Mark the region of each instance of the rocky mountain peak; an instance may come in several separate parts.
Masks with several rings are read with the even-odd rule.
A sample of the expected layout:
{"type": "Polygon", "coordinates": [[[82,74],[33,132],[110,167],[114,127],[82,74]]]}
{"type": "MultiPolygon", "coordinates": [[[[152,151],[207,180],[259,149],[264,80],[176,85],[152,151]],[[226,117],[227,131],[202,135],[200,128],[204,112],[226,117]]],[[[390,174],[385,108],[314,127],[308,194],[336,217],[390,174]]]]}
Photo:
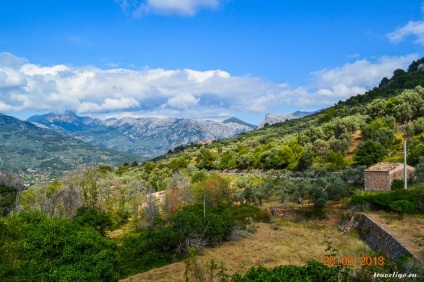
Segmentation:
{"type": "Polygon", "coordinates": [[[315,113],[315,111],[310,112],[306,111],[297,111],[292,113],[281,115],[277,115],[269,113],[268,112],[265,116],[265,120],[261,121],[258,126],[258,128],[261,128],[265,126],[265,124],[271,125],[276,123],[283,122],[287,120],[299,118],[315,113]]]}

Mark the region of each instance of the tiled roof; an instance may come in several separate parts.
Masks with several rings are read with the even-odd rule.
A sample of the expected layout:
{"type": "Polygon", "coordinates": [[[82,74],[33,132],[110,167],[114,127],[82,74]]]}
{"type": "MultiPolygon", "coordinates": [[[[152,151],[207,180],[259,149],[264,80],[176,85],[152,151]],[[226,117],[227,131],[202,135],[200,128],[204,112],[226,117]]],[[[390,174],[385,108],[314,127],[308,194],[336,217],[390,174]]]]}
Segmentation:
{"type": "Polygon", "coordinates": [[[382,172],[386,171],[390,171],[400,166],[403,166],[403,164],[401,163],[400,163],[380,162],[372,166],[365,170],[366,171],[382,171],[382,172]]]}

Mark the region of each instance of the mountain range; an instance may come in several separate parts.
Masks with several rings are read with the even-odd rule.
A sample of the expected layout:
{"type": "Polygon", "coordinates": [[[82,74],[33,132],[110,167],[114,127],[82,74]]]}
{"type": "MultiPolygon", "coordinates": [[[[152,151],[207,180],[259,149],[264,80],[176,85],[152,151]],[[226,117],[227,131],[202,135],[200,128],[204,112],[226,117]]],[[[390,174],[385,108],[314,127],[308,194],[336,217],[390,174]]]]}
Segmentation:
{"type": "Polygon", "coordinates": [[[32,124],[7,115],[0,114],[0,168],[14,172],[20,175],[24,182],[27,184],[35,183],[35,178],[53,179],[82,165],[87,166],[96,166],[100,164],[116,165],[136,160],[136,158],[128,154],[116,151],[102,149],[82,141],[54,131],[38,127],[32,124]]]}
{"type": "MultiPolygon", "coordinates": [[[[116,165],[134,161],[142,162],[165,153],[170,149],[183,145],[204,141],[230,138],[241,133],[247,132],[257,128],[256,126],[245,122],[235,117],[230,118],[221,122],[205,120],[193,120],[185,118],[160,118],[152,117],[112,119],[103,120],[86,116],[78,116],[74,112],[68,111],[61,114],[52,113],[32,116],[25,121],[9,116],[0,114],[0,168],[16,172],[23,180],[27,184],[35,183],[36,178],[53,179],[82,165],[89,166],[97,166],[101,164],[116,165]]],[[[296,113],[292,113],[291,118],[296,118],[296,113]]],[[[268,120],[268,124],[274,121],[268,120]]]]}
{"type": "Polygon", "coordinates": [[[203,141],[229,138],[241,133],[249,131],[255,128],[256,126],[246,123],[237,118],[233,117],[222,122],[206,120],[195,120],[184,118],[168,118],[146,117],[134,118],[128,117],[120,119],[113,118],[104,120],[88,117],[81,117],[72,112],[68,111],[62,114],[51,113],[42,115],[32,116],[26,120],[41,128],[46,128],[57,132],[62,133],[99,147],[121,151],[130,153],[137,156],[142,160],[146,160],[165,153],[170,149],[179,146],[203,141]]]}

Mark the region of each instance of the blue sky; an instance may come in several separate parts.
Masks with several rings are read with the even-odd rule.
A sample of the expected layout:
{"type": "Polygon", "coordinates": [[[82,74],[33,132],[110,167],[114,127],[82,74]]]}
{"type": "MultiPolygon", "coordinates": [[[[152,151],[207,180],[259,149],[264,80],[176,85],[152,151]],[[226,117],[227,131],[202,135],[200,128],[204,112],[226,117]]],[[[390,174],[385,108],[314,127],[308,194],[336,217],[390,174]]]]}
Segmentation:
{"type": "Polygon", "coordinates": [[[308,0],[284,1],[234,0],[166,0],[38,1],[8,0],[0,4],[0,112],[22,118],[37,113],[71,110],[79,114],[99,117],[148,116],[168,116],[219,120],[235,115],[249,122],[257,123],[264,118],[265,113],[283,114],[299,110],[313,110],[320,109],[372,88],[385,76],[390,77],[396,68],[405,68],[414,60],[423,56],[424,34],[424,10],[422,1],[350,1],[308,0]]]}

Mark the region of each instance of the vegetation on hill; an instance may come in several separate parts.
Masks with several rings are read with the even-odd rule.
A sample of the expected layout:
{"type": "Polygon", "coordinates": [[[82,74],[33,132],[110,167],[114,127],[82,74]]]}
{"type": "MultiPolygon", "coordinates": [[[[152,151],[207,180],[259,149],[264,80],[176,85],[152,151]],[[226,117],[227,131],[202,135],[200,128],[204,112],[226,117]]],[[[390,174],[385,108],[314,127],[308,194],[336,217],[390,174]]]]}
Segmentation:
{"type": "Polygon", "coordinates": [[[101,164],[117,165],[135,159],[129,155],[115,151],[102,149],[73,138],[68,137],[50,130],[39,128],[30,123],[21,121],[15,118],[0,114],[0,169],[6,170],[18,174],[26,185],[35,184],[40,181],[48,181],[62,176],[65,172],[74,170],[82,165],[87,166],[97,166],[101,164]]]}
{"type": "MultiPolygon", "coordinates": [[[[414,166],[418,164],[420,156],[424,155],[423,117],[424,109],[424,90],[420,85],[411,90],[405,90],[398,95],[387,99],[377,99],[365,106],[351,106],[337,105],[317,114],[300,119],[288,121],[261,129],[242,134],[230,140],[221,140],[199,149],[191,146],[180,148],[165,157],[169,164],[184,159],[189,163],[194,163],[198,169],[266,169],[286,169],[294,171],[303,171],[315,166],[325,167],[333,171],[344,170],[348,165],[357,164],[369,166],[379,161],[400,161],[402,157],[402,139],[407,140],[409,155],[408,163],[414,166]]],[[[180,161],[182,169],[186,163],[180,161]]]]}
{"type": "MultiPolygon", "coordinates": [[[[396,70],[392,78],[386,80],[377,88],[363,95],[301,119],[291,120],[239,135],[232,139],[216,141],[211,144],[180,146],[160,157],[140,165],[136,162],[115,167],[104,164],[72,171],[62,178],[43,185],[35,185],[23,191],[16,183],[0,181],[0,216],[8,216],[0,221],[0,275],[0,279],[20,280],[33,279],[46,281],[65,280],[101,280],[114,281],[122,277],[185,258],[189,255],[192,248],[199,250],[241,236],[255,229],[254,221],[271,222],[274,205],[286,208],[291,205],[300,208],[300,215],[326,219],[327,203],[331,201],[336,204],[359,191],[363,182],[363,169],[379,161],[400,161],[403,155],[401,142],[406,139],[408,146],[408,163],[417,167],[417,174],[422,176],[424,167],[424,102],[423,73],[416,71],[415,61],[406,72],[396,70]],[[113,240],[107,237],[109,229],[128,229],[126,234],[113,240]]],[[[311,280],[336,279],[348,275],[344,268],[329,268],[321,263],[312,261],[303,267],[282,267],[271,270],[256,268],[234,277],[238,281],[291,274],[300,277],[308,274],[311,280]]],[[[401,196],[396,192],[378,195],[359,195],[352,198],[354,204],[371,203],[379,207],[400,213],[422,213],[422,183],[401,196]]],[[[57,146],[57,142],[46,142],[40,146],[57,146]]],[[[3,138],[17,138],[5,132],[1,132],[3,138]]],[[[56,165],[61,165],[60,159],[48,158],[56,165]]],[[[21,128],[29,132],[27,124],[19,123],[21,128]]],[[[93,162],[96,156],[91,153],[86,156],[93,162]]]]}

